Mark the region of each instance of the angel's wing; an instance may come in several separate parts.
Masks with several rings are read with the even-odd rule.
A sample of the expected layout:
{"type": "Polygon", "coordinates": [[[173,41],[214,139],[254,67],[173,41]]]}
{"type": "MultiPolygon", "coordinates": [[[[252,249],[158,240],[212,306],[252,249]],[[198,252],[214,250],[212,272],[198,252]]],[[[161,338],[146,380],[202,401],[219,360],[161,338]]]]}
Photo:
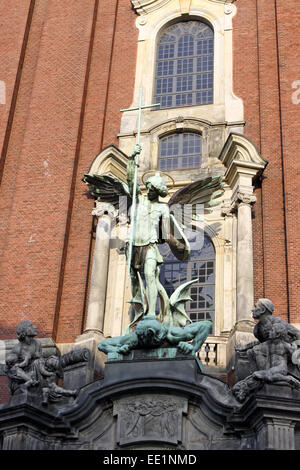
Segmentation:
{"type": "Polygon", "coordinates": [[[123,196],[127,196],[127,206],[131,206],[131,196],[129,190],[128,185],[118,178],[107,174],[99,175],[93,175],[85,174],[82,180],[88,185],[91,195],[97,199],[99,198],[101,201],[110,203],[117,207],[119,203],[119,197],[123,196]]]}
{"type": "Polygon", "coordinates": [[[168,205],[179,204],[183,205],[186,204],[206,204],[209,206],[217,205],[221,203],[214,200],[224,193],[223,185],[224,186],[222,175],[221,177],[208,177],[194,182],[179,190],[174,193],[168,202],[168,205]]]}

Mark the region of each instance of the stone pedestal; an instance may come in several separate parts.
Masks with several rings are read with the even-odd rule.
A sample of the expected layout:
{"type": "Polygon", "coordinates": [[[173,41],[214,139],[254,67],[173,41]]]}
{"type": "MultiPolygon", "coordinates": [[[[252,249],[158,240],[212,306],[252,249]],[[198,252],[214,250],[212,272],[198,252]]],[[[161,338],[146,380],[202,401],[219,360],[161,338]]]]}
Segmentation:
{"type": "Polygon", "coordinates": [[[82,348],[86,348],[90,350],[91,356],[87,372],[87,383],[93,381],[95,376],[101,376],[103,375],[105,360],[106,362],[106,355],[98,350],[98,345],[104,338],[103,334],[99,332],[95,331],[87,331],[80,335],[76,338],[74,347],[82,348]]]}
{"type": "Polygon", "coordinates": [[[246,429],[252,429],[252,436],[249,435],[244,442],[245,449],[266,450],[290,450],[299,449],[299,442],[298,438],[300,430],[300,392],[287,385],[269,384],[265,384],[262,389],[251,396],[240,409],[235,411],[228,419],[228,423],[242,432],[246,429]]]}
{"type": "Polygon", "coordinates": [[[143,358],[143,351],[136,350],[133,358],[115,358],[106,363],[104,377],[83,387],[76,401],[67,405],[63,403],[44,408],[31,394],[21,396],[16,402],[0,406],[0,448],[14,450],[46,449],[65,450],[87,449],[94,450],[134,450],[138,449],[165,450],[241,450],[278,449],[289,450],[299,448],[300,418],[300,393],[285,385],[265,385],[257,394],[252,394],[244,404],[237,402],[227,384],[202,372],[198,362],[191,356],[182,356],[167,358],[161,353],[154,358],[150,349],[143,358]]]}
{"type": "Polygon", "coordinates": [[[236,357],[235,346],[240,345],[245,345],[252,342],[257,341],[253,334],[253,329],[255,324],[254,321],[248,320],[242,320],[238,322],[230,332],[227,344],[227,372],[234,369],[236,366],[236,357]]]}

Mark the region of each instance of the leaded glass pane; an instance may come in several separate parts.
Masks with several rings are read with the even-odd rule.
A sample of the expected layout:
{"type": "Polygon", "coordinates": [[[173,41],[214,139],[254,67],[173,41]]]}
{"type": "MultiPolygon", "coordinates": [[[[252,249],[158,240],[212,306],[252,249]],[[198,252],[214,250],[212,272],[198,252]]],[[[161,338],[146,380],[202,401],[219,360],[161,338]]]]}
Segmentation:
{"type": "Polygon", "coordinates": [[[213,102],[213,77],[214,55],[214,41],[212,28],[206,24],[198,21],[187,21],[170,26],[164,32],[159,41],[157,49],[156,81],[155,92],[155,101],[161,103],[161,108],[180,106],[185,106],[205,104],[209,104],[213,102]]]}
{"type": "Polygon", "coordinates": [[[179,285],[194,278],[199,280],[191,286],[190,293],[191,301],[186,303],[186,311],[192,321],[211,320],[214,324],[215,300],[215,251],[211,239],[199,231],[188,236],[191,246],[191,255],[189,261],[185,263],[180,263],[170,251],[166,257],[166,245],[162,246],[161,251],[164,251],[165,258],[164,263],[161,267],[160,281],[165,288],[169,297],[179,285]]]}
{"type": "Polygon", "coordinates": [[[198,168],[201,164],[202,142],[200,134],[188,132],[190,133],[172,134],[165,137],[160,140],[159,163],[159,169],[164,170],[168,169],[169,170],[193,168],[198,168]]]}

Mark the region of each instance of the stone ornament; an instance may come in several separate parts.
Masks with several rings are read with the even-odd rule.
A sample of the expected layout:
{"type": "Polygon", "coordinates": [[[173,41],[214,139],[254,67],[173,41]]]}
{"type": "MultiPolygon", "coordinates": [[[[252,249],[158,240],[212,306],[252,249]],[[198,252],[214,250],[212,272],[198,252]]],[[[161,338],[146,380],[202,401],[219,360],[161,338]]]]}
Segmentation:
{"type": "Polygon", "coordinates": [[[169,0],[131,0],[132,5],[134,9],[138,14],[143,15],[160,8],[169,2],[169,0]]]}
{"type": "Polygon", "coordinates": [[[109,215],[111,219],[113,219],[117,217],[118,213],[118,211],[114,209],[114,208],[111,204],[103,202],[97,201],[96,202],[96,206],[92,211],[92,215],[98,217],[103,217],[103,215],[109,215]]]}
{"type": "Polygon", "coordinates": [[[38,381],[34,373],[32,366],[35,361],[41,358],[42,354],[42,350],[40,342],[34,338],[37,334],[37,330],[34,324],[28,320],[24,320],[19,323],[16,329],[18,338],[18,342],[7,357],[6,360],[5,372],[8,377],[10,393],[13,395],[20,390],[23,390],[37,385],[38,381]]]}
{"type": "Polygon", "coordinates": [[[59,402],[65,397],[76,397],[79,390],[67,390],[57,385],[57,380],[63,378],[63,368],[74,363],[88,360],[88,350],[75,350],[60,357],[53,355],[47,358],[42,357],[42,349],[40,341],[34,337],[37,335],[37,330],[34,324],[28,320],[24,320],[19,323],[16,329],[18,337],[18,342],[6,358],[5,372],[8,377],[11,397],[19,395],[27,391],[30,391],[32,398],[38,403],[46,405],[50,402],[59,402]]]}
{"type": "Polygon", "coordinates": [[[256,201],[256,197],[255,195],[244,192],[241,192],[239,191],[236,196],[236,199],[237,203],[241,203],[249,205],[254,204],[256,201]]]}
{"type": "Polygon", "coordinates": [[[60,360],[58,357],[53,355],[46,359],[41,358],[37,360],[35,366],[37,378],[37,383],[40,387],[42,392],[42,404],[46,405],[50,402],[58,402],[64,397],[76,397],[78,394],[78,390],[68,390],[58,386],[56,382],[58,377],[60,377],[60,373],[61,369],[60,360]]]}
{"type": "Polygon", "coordinates": [[[182,414],[187,412],[187,399],[177,397],[171,398],[166,395],[144,395],[129,399],[119,399],[114,406],[114,415],[117,415],[117,440],[120,445],[132,444],[136,442],[158,441],[176,445],[182,438],[182,414]]]}
{"type": "Polygon", "coordinates": [[[258,342],[248,344],[244,346],[235,346],[236,352],[246,352],[248,358],[251,366],[254,372],[244,379],[236,383],[232,389],[234,395],[241,403],[249,396],[251,392],[260,389],[266,383],[275,383],[288,385],[300,391],[300,376],[299,372],[300,366],[300,331],[292,325],[281,318],[273,316],[274,306],[270,299],[259,299],[252,311],[253,318],[258,321],[254,328],[253,334],[258,340],[258,342]]]}

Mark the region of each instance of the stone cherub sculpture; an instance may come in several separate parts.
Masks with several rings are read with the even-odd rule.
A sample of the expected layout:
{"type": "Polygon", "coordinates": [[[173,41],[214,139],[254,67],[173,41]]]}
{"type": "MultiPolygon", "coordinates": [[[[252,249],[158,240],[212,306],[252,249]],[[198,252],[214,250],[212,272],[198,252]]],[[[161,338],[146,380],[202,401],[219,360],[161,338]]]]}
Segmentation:
{"type": "Polygon", "coordinates": [[[167,242],[177,259],[184,261],[188,259],[190,252],[190,246],[179,223],[171,212],[170,208],[175,205],[192,204],[205,204],[211,206],[218,204],[216,200],[224,192],[222,178],[214,178],[210,177],[197,181],[174,193],[168,203],[160,202],[159,197],[165,198],[168,194],[168,189],[162,176],[158,173],[148,178],[145,184],[147,195],[142,194],[140,187],[135,182],[136,163],[135,158],[141,151],[140,145],[136,145],[131,153],[127,167],[127,184],[117,178],[110,175],[85,175],[83,179],[88,185],[90,192],[97,200],[110,203],[119,209],[119,199],[122,195],[127,197],[127,209],[131,206],[136,196],[136,206],[135,213],[131,215],[131,222],[135,218],[134,233],[128,238],[126,246],[127,261],[130,266],[130,270],[132,297],[131,304],[135,314],[131,316],[132,322],[129,329],[146,314],[154,318],[158,295],[160,300],[160,307],[159,320],[170,325],[183,326],[190,321],[184,310],[183,303],[178,311],[177,304],[186,296],[185,287],[189,287],[195,280],[191,281],[184,286],[180,286],[170,300],[159,279],[159,266],[164,262],[157,244],[167,242]],[[146,287],[145,292],[141,286],[140,277],[144,275],[146,287]],[[130,249],[130,244],[132,244],[132,255],[130,249]]]}
{"type": "Polygon", "coordinates": [[[5,372],[8,377],[10,392],[12,396],[31,388],[36,397],[42,396],[42,403],[45,405],[49,402],[57,401],[66,396],[77,396],[77,390],[67,390],[57,385],[57,379],[62,377],[63,373],[61,365],[61,358],[57,356],[51,356],[45,359],[42,355],[42,349],[40,341],[34,337],[37,335],[37,330],[34,324],[28,320],[23,320],[18,325],[16,329],[18,337],[18,342],[13,348],[6,358],[5,372]]]}
{"type": "Polygon", "coordinates": [[[281,318],[273,316],[274,306],[272,302],[268,299],[259,299],[252,311],[254,319],[258,320],[254,328],[254,335],[258,340],[258,342],[248,344],[244,346],[236,346],[236,352],[246,352],[252,369],[254,372],[244,379],[236,383],[232,389],[233,393],[239,401],[244,401],[252,390],[258,389],[265,383],[284,383],[300,390],[300,378],[299,374],[293,376],[292,368],[293,364],[300,368],[299,346],[300,344],[300,331],[290,324],[281,318]]]}
{"type": "Polygon", "coordinates": [[[28,320],[24,320],[19,323],[16,329],[18,338],[18,342],[7,357],[5,371],[8,377],[10,391],[12,395],[19,389],[29,388],[30,386],[34,386],[38,384],[33,366],[34,362],[42,356],[42,350],[40,342],[34,338],[37,334],[37,330],[34,324],[28,320]]]}
{"type": "Polygon", "coordinates": [[[42,404],[47,405],[49,401],[51,402],[55,402],[59,401],[62,397],[76,397],[78,394],[78,390],[71,390],[65,389],[57,385],[57,378],[61,378],[61,366],[59,357],[53,355],[45,359],[41,358],[37,360],[36,368],[37,372],[38,382],[42,390],[42,404]]]}

